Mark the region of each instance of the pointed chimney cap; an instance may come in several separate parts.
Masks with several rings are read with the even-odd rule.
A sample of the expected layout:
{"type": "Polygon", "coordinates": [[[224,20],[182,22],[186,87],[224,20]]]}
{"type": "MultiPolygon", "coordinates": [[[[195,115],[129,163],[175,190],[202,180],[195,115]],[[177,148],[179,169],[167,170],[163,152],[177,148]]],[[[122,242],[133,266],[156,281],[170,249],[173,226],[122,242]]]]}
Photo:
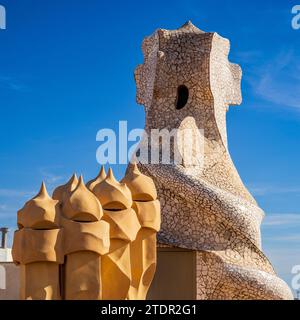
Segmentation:
{"type": "Polygon", "coordinates": [[[187,22],[182,25],[182,26],[177,29],[177,30],[182,31],[186,30],[187,31],[191,31],[199,33],[205,33],[205,32],[201,30],[192,23],[191,20],[188,20],[187,22]]]}

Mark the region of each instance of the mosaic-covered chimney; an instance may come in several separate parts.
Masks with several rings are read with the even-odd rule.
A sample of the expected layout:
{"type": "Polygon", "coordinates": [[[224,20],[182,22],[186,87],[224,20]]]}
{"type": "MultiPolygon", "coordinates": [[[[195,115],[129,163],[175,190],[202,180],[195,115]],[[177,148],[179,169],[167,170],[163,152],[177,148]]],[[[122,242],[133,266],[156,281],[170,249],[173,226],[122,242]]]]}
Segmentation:
{"type": "MultiPolygon", "coordinates": [[[[292,299],[292,293],[286,284],[276,276],[271,264],[261,250],[261,242],[260,227],[264,214],[243,183],[234,165],[228,150],[226,123],[226,114],[230,105],[239,105],[241,101],[241,67],[228,61],[230,46],[229,40],[214,32],[205,32],[194,26],[190,21],[175,30],[158,29],[143,41],[142,47],[144,58],[143,63],[136,68],[135,75],[137,90],[137,103],[144,105],[146,116],[145,130],[150,136],[153,130],[176,130],[180,133],[184,129],[188,129],[195,133],[196,140],[201,138],[203,148],[192,148],[191,153],[195,154],[196,161],[191,164],[186,164],[184,152],[182,162],[165,163],[163,157],[156,163],[147,162],[137,154],[136,158],[143,161],[138,164],[140,171],[152,178],[156,186],[162,212],[162,224],[158,239],[160,245],[184,248],[196,251],[196,299],[292,299]],[[196,135],[201,129],[203,135],[196,135]]],[[[154,145],[148,144],[148,154],[152,154],[154,145]]],[[[146,145],[144,139],[139,146],[142,150],[146,145]]]]}

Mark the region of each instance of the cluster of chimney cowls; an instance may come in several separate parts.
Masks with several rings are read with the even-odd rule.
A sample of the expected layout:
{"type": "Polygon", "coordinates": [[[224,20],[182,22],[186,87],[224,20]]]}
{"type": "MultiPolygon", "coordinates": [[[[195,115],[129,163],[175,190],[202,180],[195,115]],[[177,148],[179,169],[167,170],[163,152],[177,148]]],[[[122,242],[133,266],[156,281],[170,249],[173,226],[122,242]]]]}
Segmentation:
{"type": "Polygon", "coordinates": [[[160,228],[160,207],[155,186],[151,178],[141,173],[135,163],[129,167],[125,176],[119,183],[115,178],[111,168],[106,175],[103,166],[97,177],[85,185],[82,176],[78,179],[75,174],[66,184],[56,188],[50,198],[43,182],[40,192],[18,211],[18,229],[15,233],[12,252],[14,262],[20,266],[21,284],[20,298],[41,300],[52,299],[78,300],[83,299],[118,299],[145,299],[155,272],[156,264],[156,234],[160,228]]]}

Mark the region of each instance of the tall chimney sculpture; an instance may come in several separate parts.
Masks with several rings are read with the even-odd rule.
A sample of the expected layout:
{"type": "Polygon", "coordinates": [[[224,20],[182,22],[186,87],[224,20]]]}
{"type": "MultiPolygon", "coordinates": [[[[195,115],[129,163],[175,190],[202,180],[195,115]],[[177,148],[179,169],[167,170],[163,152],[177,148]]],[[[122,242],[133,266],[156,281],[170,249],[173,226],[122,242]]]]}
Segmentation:
{"type": "MultiPolygon", "coordinates": [[[[195,133],[203,130],[203,148],[190,150],[200,162],[185,163],[186,154],[182,154],[183,161],[166,164],[161,161],[157,164],[138,163],[139,169],[154,180],[162,207],[162,226],[158,238],[160,244],[168,245],[197,251],[197,299],[292,299],[292,294],[288,286],[277,277],[269,261],[261,250],[260,225],[264,214],[242,182],[228,152],[226,125],[226,115],[229,105],[238,105],[242,102],[240,85],[242,72],[239,66],[228,61],[230,46],[229,41],[216,33],[205,33],[189,22],[176,30],[159,29],[143,41],[144,62],[136,68],[135,77],[137,88],[137,103],[144,105],[146,116],[145,132],[151,137],[151,129],[178,129],[178,132],[186,128],[195,133]]],[[[149,143],[144,140],[140,143],[142,148],[149,143]]],[[[148,155],[153,151],[150,144],[148,155]]],[[[174,147],[173,151],[181,152],[174,147]]]]}
{"type": "Polygon", "coordinates": [[[132,208],[132,196],[130,190],[125,183],[121,183],[116,180],[111,169],[110,169],[105,179],[94,187],[93,191],[102,205],[104,214],[103,218],[110,226],[110,246],[108,254],[103,257],[102,264],[103,294],[103,299],[108,300],[123,300],[127,298],[132,280],[132,268],[130,258],[130,243],[135,240],[138,232],[141,227],[135,212],[132,208]]]}
{"type": "Polygon", "coordinates": [[[60,265],[64,262],[62,246],[62,230],[59,225],[59,219],[57,207],[58,201],[51,198],[48,194],[44,182],[39,192],[34,198],[27,202],[23,208],[18,213],[18,224],[19,230],[15,232],[12,252],[14,261],[20,265],[21,283],[20,299],[33,300],[61,300],[60,265]]]}
{"type": "Polygon", "coordinates": [[[161,219],[160,218],[160,203],[157,199],[157,194],[155,186],[152,179],[140,172],[136,164],[129,166],[129,168],[126,175],[121,182],[125,183],[129,188],[132,194],[133,203],[133,207],[136,212],[141,227],[137,234],[136,238],[130,245],[130,251],[132,275],[131,285],[129,291],[128,298],[131,300],[142,300],[146,299],[146,296],[154,276],[156,268],[156,235],[160,228],[161,219]]]}
{"type": "Polygon", "coordinates": [[[107,253],[109,249],[109,224],[102,220],[103,213],[101,205],[96,197],[85,185],[81,176],[76,187],[72,192],[64,192],[61,209],[61,225],[64,230],[64,250],[65,258],[63,270],[63,298],[67,300],[98,300],[102,299],[102,287],[101,266],[103,255],[107,253]]]}

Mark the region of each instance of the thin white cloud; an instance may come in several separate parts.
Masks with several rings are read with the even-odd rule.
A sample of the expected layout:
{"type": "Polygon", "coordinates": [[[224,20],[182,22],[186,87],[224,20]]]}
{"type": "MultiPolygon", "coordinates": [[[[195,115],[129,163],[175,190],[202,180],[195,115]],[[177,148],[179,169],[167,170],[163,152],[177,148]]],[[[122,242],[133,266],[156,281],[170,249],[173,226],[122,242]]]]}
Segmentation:
{"type": "Polygon", "coordinates": [[[43,171],[42,173],[43,177],[43,181],[44,180],[46,184],[52,185],[63,180],[64,177],[60,175],[58,175],[48,172],[43,171]]]}
{"type": "Polygon", "coordinates": [[[292,227],[299,225],[300,227],[300,213],[289,214],[285,213],[278,213],[274,214],[266,214],[265,219],[263,223],[264,226],[267,227],[288,226],[294,226],[292,227]]]}
{"type": "Polygon", "coordinates": [[[0,196],[3,197],[24,197],[33,196],[34,194],[34,192],[30,191],[26,191],[14,189],[7,189],[4,188],[0,189],[0,196]]]}
{"type": "Polygon", "coordinates": [[[257,59],[261,58],[262,54],[262,52],[258,50],[249,50],[247,51],[238,51],[238,52],[234,54],[234,62],[239,63],[253,63],[257,61],[257,59]]]}
{"type": "Polygon", "coordinates": [[[272,60],[261,65],[257,64],[252,69],[252,74],[245,76],[246,80],[251,86],[255,95],[267,101],[283,107],[288,107],[300,109],[300,91],[299,70],[299,66],[295,65],[296,61],[299,61],[300,57],[296,55],[294,50],[291,49],[280,53],[272,60]]]}
{"type": "Polygon", "coordinates": [[[300,242],[300,234],[292,234],[288,235],[276,236],[265,237],[264,240],[273,241],[280,241],[281,243],[284,242],[296,242],[298,245],[300,242]]]}
{"type": "Polygon", "coordinates": [[[8,76],[0,75],[0,88],[9,89],[15,91],[23,92],[28,90],[28,87],[15,78],[8,76]]]}
{"type": "Polygon", "coordinates": [[[6,212],[0,212],[0,225],[1,223],[0,227],[3,223],[2,219],[3,221],[3,219],[8,220],[10,221],[14,219],[16,220],[17,210],[13,212],[8,211],[6,212]]]}
{"type": "Polygon", "coordinates": [[[0,227],[2,227],[5,225],[7,225],[8,221],[12,221],[16,220],[16,215],[17,209],[12,206],[5,204],[0,204],[0,227]]]}
{"type": "Polygon", "coordinates": [[[3,204],[0,204],[0,212],[6,210],[7,210],[7,205],[3,204]]]}
{"type": "Polygon", "coordinates": [[[60,174],[55,173],[56,169],[57,169],[61,168],[58,166],[56,167],[45,167],[39,168],[39,173],[41,176],[41,180],[44,181],[49,192],[54,188],[61,184],[61,183],[65,181],[65,176],[60,174]]]}
{"type": "Polygon", "coordinates": [[[280,186],[275,186],[259,184],[248,184],[247,186],[252,194],[255,196],[262,196],[267,195],[274,194],[299,193],[300,195],[300,187],[280,186]]]}

